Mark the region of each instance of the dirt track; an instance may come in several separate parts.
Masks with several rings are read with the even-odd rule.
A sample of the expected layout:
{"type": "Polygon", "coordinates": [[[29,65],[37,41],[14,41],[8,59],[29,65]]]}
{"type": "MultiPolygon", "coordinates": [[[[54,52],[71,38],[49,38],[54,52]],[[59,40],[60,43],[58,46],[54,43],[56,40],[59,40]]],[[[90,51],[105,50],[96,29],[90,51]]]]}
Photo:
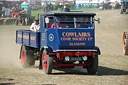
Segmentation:
{"type": "Polygon", "coordinates": [[[58,69],[58,70],[53,69],[53,74],[49,75],[45,75],[43,71],[38,69],[38,62],[36,62],[36,64],[33,68],[23,69],[21,66],[19,58],[19,54],[20,46],[15,43],[15,30],[18,29],[27,29],[30,27],[22,26],[17,26],[13,25],[5,26],[0,26],[0,85],[4,84],[9,85],[40,85],[47,84],[66,85],[71,85],[69,84],[78,85],[126,85],[128,82],[128,56],[124,56],[122,52],[122,37],[124,30],[128,29],[128,15],[124,14],[120,16],[120,10],[112,10],[108,11],[96,11],[97,17],[101,18],[101,24],[97,24],[97,21],[96,24],[96,45],[100,47],[102,55],[99,56],[99,67],[97,75],[88,75],[86,71],[86,70],[81,67],[77,67],[73,69],[62,70],[58,69]]]}

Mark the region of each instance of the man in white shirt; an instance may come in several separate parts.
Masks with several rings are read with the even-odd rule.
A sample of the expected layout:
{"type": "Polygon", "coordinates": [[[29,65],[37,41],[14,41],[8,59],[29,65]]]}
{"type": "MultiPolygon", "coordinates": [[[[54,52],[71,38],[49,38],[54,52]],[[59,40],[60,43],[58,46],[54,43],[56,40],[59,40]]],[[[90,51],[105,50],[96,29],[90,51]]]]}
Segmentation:
{"type": "Polygon", "coordinates": [[[39,20],[35,19],[34,24],[33,22],[30,28],[31,31],[35,32],[39,32],[40,29],[39,20]]]}

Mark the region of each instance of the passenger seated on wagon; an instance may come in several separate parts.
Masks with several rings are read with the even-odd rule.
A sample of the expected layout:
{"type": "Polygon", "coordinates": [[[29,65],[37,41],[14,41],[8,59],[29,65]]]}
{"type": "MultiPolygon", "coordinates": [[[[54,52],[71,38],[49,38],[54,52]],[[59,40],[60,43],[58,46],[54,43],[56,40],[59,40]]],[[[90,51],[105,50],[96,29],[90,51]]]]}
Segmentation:
{"type": "Polygon", "coordinates": [[[88,28],[88,23],[87,25],[88,21],[87,18],[84,18],[82,23],[77,24],[77,27],[80,28],[88,28]]]}
{"type": "Polygon", "coordinates": [[[82,28],[88,28],[88,24],[86,23],[88,23],[88,19],[86,18],[84,18],[84,22],[83,23],[82,28]]]}
{"type": "MultiPolygon", "coordinates": [[[[58,19],[57,22],[57,28],[65,28],[65,25],[60,22],[60,19],[58,19]]],[[[51,26],[51,28],[55,28],[55,24],[54,22],[51,26]]]]}
{"type": "Polygon", "coordinates": [[[37,18],[36,20],[35,18],[34,23],[33,22],[30,28],[31,31],[35,32],[39,32],[40,28],[39,20],[37,18]]]}

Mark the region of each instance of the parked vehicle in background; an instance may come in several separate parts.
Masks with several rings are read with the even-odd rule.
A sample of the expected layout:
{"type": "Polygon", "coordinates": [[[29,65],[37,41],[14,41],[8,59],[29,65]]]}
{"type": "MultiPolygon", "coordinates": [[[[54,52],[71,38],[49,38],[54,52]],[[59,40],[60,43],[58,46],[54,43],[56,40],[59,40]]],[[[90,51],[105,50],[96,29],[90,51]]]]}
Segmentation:
{"type": "Polygon", "coordinates": [[[23,10],[17,13],[19,13],[19,16],[15,22],[16,25],[20,24],[24,25],[28,25],[32,24],[33,20],[34,22],[35,16],[31,16],[31,13],[30,4],[26,3],[28,2],[24,2],[18,7],[23,10]]]}
{"type": "Polygon", "coordinates": [[[99,10],[104,10],[104,3],[100,3],[99,6],[99,10]]]}
{"type": "Polygon", "coordinates": [[[33,10],[37,10],[41,8],[37,5],[34,5],[30,8],[33,10]]]}
{"type": "Polygon", "coordinates": [[[2,3],[0,3],[0,18],[2,14],[2,3]]]}
{"type": "Polygon", "coordinates": [[[23,12],[26,10],[22,10],[24,11],[19,12],[19,16],[15,22],[16,25],[20,24],[25,25],[31,25],[33,22],[35,18],[34,16],[28,16],[30,15],[26,12],[23,12]]]}
{"type": "Polygon", "coordinates": [[[123,0],[121,3],[121,12],[119,13],[123,14],[124,12],[128,14],[128,0],[123,0]]]}
{"type": "Polygon", "coordinates": [[[53,9],[53,4],[50,2],[44,1],[46,2],[42,2],[42,9],[45,11],[52,11],[53,9]]]}
{"type": "Polygon", "coordinates": [[[121,4],[120,3],[116,1],[116,3],[115,3],[113,8],[116,9],[121,9],[121,4]]]}
{"type": "Polygon", "coordinates": [[[99,10],[108,10],[112,9],[112,7],[111,2],[103,3],[105,2],[99,4],[99,10]]]}

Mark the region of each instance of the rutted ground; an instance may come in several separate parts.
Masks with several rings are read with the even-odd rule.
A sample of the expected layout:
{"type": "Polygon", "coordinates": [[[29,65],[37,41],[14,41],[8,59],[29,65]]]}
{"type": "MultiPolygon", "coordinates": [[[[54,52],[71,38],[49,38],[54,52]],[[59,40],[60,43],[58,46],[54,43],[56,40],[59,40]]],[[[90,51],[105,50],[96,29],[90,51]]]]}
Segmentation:
{"type": "Polygon", "coordinates": [[[128,15],[124,14],[120,16],[120,10],[107,10],[103,11],[97,11],[96,14],[97,14],[96,18],[101,18],[101,23],[99,24],[98,25],[96,21],[96,45],[100,47],[102,55],[99,56],[99,67],[97,75],[88,75],[86,71],[86,70],[81,67],[77,67],[73,69],[69,69],[65,70],[59,69],[53,70],[53,74],[49,75],[45,75],[43,71],[38,69],[38,62],[36,62],[36,64],[33,68],[23,69],[21,66],[19,58],[19,54],[20,46],[15,43],[15,33],[16,29],[29,29],[29,27],[27,26],[17,26],[13,25],[5,26],[0,26],[0,84],[13,85],[13,84],[18,85],[37,85],[48,84],[67,85],[71,85],[69,84],[78,85],[126,85],[128,82],[128,56],[124,56],[122,52],[122,37],[124,30],[128,29],[128,15]]]}

